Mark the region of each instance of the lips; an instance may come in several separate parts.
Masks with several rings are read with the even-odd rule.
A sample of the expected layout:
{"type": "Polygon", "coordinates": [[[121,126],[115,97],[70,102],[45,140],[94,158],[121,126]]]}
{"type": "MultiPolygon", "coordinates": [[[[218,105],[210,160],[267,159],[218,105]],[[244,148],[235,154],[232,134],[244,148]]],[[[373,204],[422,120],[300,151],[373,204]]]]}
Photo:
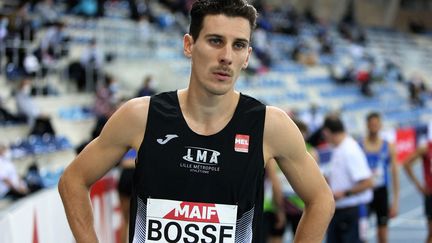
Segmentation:
{"type": "Polygon", "coordinates": [[[215,72],[213,73],[216,78],[216,79],[220,80],[224,80],[224,81],[229,79],[231,76],[232,75],[226,72],[215,72]]]}
{"type": "Polygon", "coordinates": [[[232,75],[230,73],[221,71],[219,72],[214,72],[214,74],[224,76],[230,77],[232,75]]]}

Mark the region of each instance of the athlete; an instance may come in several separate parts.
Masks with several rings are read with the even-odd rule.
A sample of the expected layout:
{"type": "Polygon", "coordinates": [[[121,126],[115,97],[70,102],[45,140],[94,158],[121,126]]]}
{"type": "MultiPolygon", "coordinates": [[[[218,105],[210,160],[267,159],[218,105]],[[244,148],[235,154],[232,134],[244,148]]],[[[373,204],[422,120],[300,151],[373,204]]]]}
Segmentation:
{"type": "Polygon", "coordinates": [[[366,119],[368,132],[366,137],[360,142],[360,144],[366,155],[368,163],[373,175],[373,180],[374,186],[372,202],[369,205],[369,213],[375,212],[377,217],[377,235],[379,243],[383,243],[388,242],[388,227],[387,227],[389,218],[396,217],[398,210],[399,188],[399,181],[398,166],[396,163],[396,157],[393,145],[379,137],[379,132],[381,128],[381,118],[379,114],[375,112],[372,112],[368,114],[366,119]],[[393,191],[391,204],[389,206],[389,199],[390,178],[391,178],[393,191]],[[390,176],[389,172],[391,172],[391,177],[390,176]]]}
{"type": "Polygon", "coordinates": [[[429,142],[429,144],[425,144],[418,147],[413,153],[406,157],[402,162],[404,164],[404,168],[408,176],[412,181],[415,185],[419,192],[424,195],[424,200],[425,214],[427,218],[428,230],[428,234],[425,243],[432,243],[432,142],[429,142]],[[423,166],[424,177],[425,183],[421,183],[415,174],[412,167],[418,158],[422,158],[423,166]]]}
{"type": "Polygon", "coordinates": [[[183,44],[185,56],[191,59],[191,73],[188,87],[178,91],[162,93],[151,97],[135,98],[125,103],[108,121],[99,137],[93,140],[74,160],[65,171],[59,183],[59,189],[69,223],[77,242],[97,242],[89,195],[90,186],[109,171],[130,148],[138,150],[137,156],[130,219],[130,242],[259,242],[262,230],[263,179],[265,163],[274,159],[305,204],[294,242],[321,242],[334,211],[334,198],[316,163],[306,150],[302,135],[283,110],[264,105],[258,101],[234,90],[234,85],[242,69],[247,67],[251,51],[250,42],[257,15],[256,10],[244,0],[219,1],[211,0],[197,0],[191,8],[191,23],[189,33],[184,35],[183,44]]]}

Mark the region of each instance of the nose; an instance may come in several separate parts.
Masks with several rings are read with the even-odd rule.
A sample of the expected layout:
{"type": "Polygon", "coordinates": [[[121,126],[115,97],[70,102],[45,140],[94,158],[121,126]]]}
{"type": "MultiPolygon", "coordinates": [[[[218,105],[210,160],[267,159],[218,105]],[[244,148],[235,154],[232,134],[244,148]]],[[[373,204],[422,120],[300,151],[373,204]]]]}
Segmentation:
{"type": "Polygon", "coordinates": [[[224,65],[231,65],[232,63],[232,59],[233,51],[231,47],[232,46],[226,45],[220,50],[219,62],[224,65]]]}

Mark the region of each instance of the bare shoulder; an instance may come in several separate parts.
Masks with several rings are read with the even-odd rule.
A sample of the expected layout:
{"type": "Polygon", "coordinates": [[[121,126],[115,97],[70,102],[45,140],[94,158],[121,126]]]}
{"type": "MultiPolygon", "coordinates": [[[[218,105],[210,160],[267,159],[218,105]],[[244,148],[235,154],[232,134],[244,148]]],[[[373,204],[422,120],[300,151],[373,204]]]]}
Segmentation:
{"type": "Polygon", "coordinates": [[[299,130],[295,124],[289,116],[284,111],[279,108],[272,106],[267,106],[266,110],[266,114],[264,132],[264,150],[268,159],[281,157],[285,157],[293,150],[303,150],[305,146],[303,138],[299,130]]]}
{"type": "Polygon", "coordinates": [[[119,108],[119,112],[122,112],[132,117],[129,118],[139,118],[146,118],[150,101],[150,97],[146,96],[146,97],[133,98],[128,101],[119,108]]]}
{"type": "Polygon", "coordinates": [[[115,138],[120,143],[126,144],[131,147],[138,148],[144,136],[145,129],[147,121],[148,109],[149,109],[150,97],[141,97],[132,99],[123,104],[112,116],[107,123],[101,135],[102,136],[110,138],[115,138]]]}
{"type": "Polygon", "coordinates": [[[269,134],[270,135],[274,133],[283,132],[289,132],[294,129],[294,131],[297,127],[291,119],[287,114],[287,113],[279,108],[272,106],[267,106],[266,109],[265,130],[265,134],[269,134]]]}
{"type": "Polygon", "coordinates": [[[143,123],[145,125],[147,118],[148,110],[150,101],[150,97],[142,97],[138,98],[134,98],[128,101],[121,106],[114,114],[112,118],[113,119],[118,120],[122,122],[125,122],[125,125],[139,125],[143,123]]]}

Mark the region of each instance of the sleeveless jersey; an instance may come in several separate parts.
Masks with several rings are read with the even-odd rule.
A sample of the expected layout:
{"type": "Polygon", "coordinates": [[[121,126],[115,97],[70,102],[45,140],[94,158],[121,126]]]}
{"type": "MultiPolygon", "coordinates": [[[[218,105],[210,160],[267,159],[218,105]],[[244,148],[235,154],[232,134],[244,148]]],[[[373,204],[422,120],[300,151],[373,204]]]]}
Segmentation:
{"type": "Polygon", "coordinates": [[[427,146],[427,152],[423,157],[423,169],[426,186],[431,192],[432,190],[432,141],[430,141],[427,146]]]}
{"type": "Polygon", "coordinates": [[[134,178],[134,193],[131,201],[130,242],[258,242],[262,228],[264,166],[263,151],[263,138],[265,114],[265,105],[248,96],[241,94],[235,111],[229,123],[218,133],[207,136],[197,134],[189,128],[182,114],[176,92],[167,92],[151,97],[145,136],[138,153],[134,178]]]}
{"type": "Polygon", "coordinates": [[[363,140],[360,144],[362,148],[365,153],[368,163],[373,175],[374,184],[374,188],[382,187],[389,185],[389,168],[391,161],[390,150],[389,145],[387,141],[383,141],[383,143],[379,151],[370,152],[365,150],[365,145],[363,140]]]}

